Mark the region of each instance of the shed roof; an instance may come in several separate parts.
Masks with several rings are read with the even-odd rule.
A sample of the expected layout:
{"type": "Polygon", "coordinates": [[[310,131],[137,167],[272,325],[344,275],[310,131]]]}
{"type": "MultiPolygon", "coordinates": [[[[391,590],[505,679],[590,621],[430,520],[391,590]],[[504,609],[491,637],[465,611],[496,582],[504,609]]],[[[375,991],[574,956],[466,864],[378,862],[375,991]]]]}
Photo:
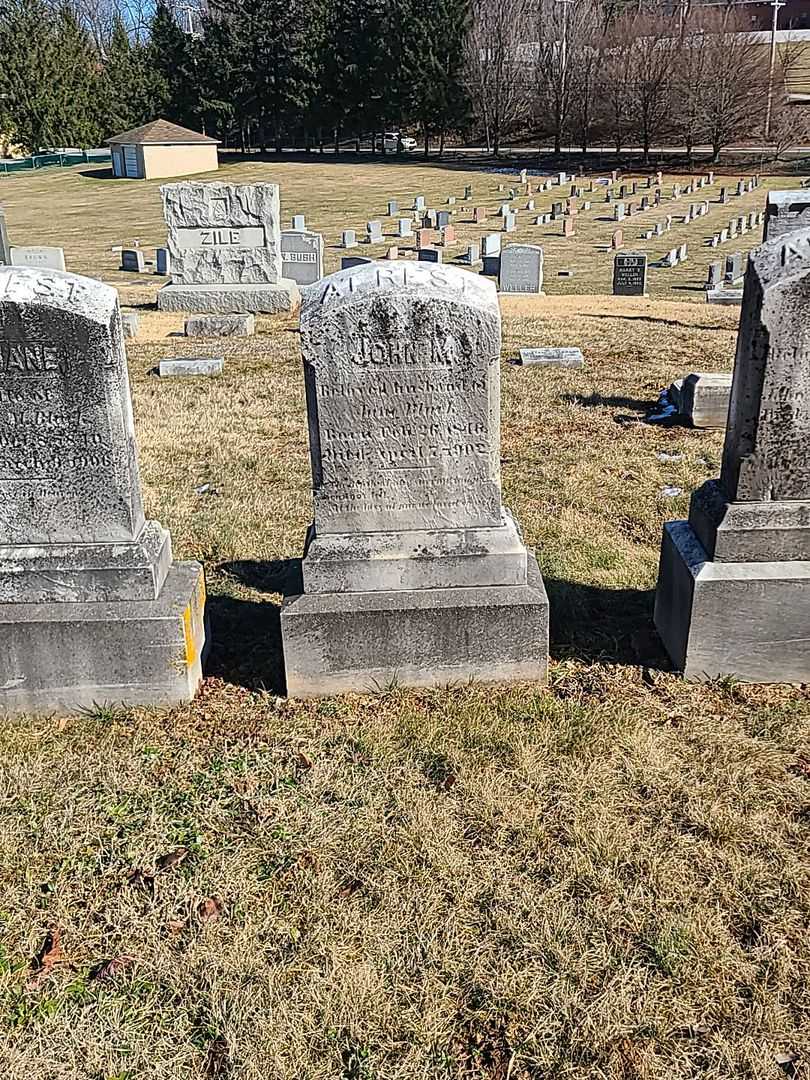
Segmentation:
{"type": "Polygon", "coordinates": [[[163,119],[157,119],[141,127],[124,132],[107,140],[107,144],[152,144],[156,145],[179,144],[217,144],[219,140],[180,126],[163,119]]]}

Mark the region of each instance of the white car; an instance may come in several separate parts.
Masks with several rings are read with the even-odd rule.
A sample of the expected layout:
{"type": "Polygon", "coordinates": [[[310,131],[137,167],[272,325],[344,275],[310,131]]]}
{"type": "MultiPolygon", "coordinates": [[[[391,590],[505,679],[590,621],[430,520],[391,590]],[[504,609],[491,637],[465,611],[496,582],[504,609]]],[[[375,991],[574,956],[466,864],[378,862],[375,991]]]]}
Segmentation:
{"type": "Polygon", "coordinates": [[[394,131],[384,132],[382,137],[377,139],[376,146],[377,151],[381,149],[385,152],[397,152],[399,144],[406,153],[417,149],[417,143],[415,139],[409,136],[402,135],[400,132],[394,131]]]}

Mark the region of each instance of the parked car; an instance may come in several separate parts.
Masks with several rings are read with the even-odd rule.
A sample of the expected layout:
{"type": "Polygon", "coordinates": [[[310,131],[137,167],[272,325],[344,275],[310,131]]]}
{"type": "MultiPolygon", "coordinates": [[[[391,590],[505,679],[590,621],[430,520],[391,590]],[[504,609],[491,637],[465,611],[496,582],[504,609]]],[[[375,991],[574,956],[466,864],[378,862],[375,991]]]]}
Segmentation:
{"type": "Polygon", "coordinates": [[[416,140],[409,136],[403,135],[399,132],[395,131],[387,131],[382,136],[378,136],[374,147],[378,151],[382,150],[386,153],[391,152],[396,153],[400,143],[403,151],[408,152],[415,150],[417,146],[416,140]]]}

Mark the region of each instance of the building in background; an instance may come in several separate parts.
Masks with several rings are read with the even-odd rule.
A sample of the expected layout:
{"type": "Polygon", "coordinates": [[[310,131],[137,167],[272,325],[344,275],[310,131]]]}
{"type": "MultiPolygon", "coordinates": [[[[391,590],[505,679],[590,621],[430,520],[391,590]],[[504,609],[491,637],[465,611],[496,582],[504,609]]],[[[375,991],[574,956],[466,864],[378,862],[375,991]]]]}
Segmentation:
{"type": "Polygon", "coordinates": [[[123,178],[151,179],[182,176],[218,170],[218,140],[159,118],[141,127],[115,136],[107,141],[111,151],[113,176],[123,178]]]}

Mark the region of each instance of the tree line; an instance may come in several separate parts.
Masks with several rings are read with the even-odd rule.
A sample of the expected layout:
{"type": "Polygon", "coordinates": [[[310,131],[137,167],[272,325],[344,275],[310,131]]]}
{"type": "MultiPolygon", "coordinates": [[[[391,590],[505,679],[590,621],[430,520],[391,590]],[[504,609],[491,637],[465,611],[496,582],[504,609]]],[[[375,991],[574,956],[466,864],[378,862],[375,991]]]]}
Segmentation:
{"type": "Polygon", "coordinates": [[[716,157],[731,142],[768,137],[777,149],[804,136],[803,112],[785,104],[784,80],[797,51],[781,50],[769,109],[768,49],[750,47],[738,9],[685,3],[673,12],[610,0],[210,0],[203,6],[141,6],[145,0],[0,0],[0,139],[30,152],[52,146],[95,146],[112,135],[160,116],[215,136],[232,146],[279,150],[283,145],[341,147],[392,128],[417,134],[426,151],[453,138],[480,141],[497,156],[508,140],[588,147],[641,145],[646,159],[652,147],[668,141],[687,148],[710,144],[716,157]]]}

